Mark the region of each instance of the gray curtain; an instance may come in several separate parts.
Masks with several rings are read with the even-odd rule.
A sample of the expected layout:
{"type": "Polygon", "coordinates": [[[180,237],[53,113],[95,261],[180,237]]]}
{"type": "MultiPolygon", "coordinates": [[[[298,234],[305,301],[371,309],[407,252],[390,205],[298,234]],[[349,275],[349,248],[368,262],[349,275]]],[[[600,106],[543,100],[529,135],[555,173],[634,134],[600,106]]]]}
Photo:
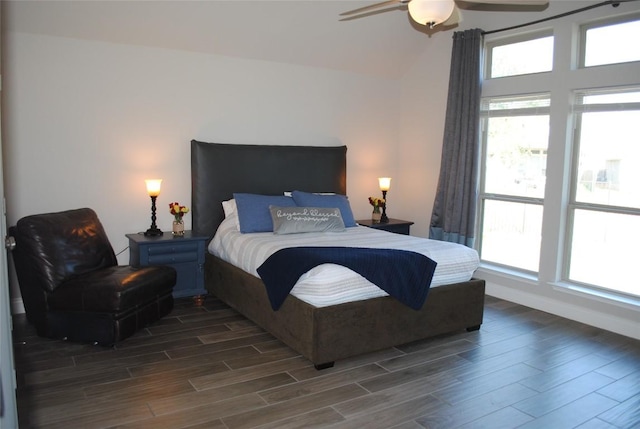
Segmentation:
{"type": "Polygon", "coordinates": [[[481,94],[481,64],[482,30],[472,29],[454,33],[449,85],[440,175],[431,219],[429,238],[459,243],[470,247],[474,246],[478,171],[480,94],[481,94]]]}

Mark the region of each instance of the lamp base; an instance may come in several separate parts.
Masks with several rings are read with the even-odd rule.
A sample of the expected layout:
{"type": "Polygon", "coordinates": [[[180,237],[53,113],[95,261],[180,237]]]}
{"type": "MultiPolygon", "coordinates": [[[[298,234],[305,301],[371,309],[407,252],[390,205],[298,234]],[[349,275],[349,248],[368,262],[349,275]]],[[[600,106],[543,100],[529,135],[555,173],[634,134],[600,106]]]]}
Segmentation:
{"type": "Polygon", "coordinates": [[[151,227],[153,228],[150,228],[145,232],[144,233],[145,236],[159,236],[163,235],[163,233],[160,229],[156,227],[151,227]]]}
{"type": "Polygon", "coordinates": [[[387,223],[389,222],[389,218],[387,217],[386,210],[386,200],[387,190],[382,190],[382,193],[384,202],[382,206],[382,214],[380,219],[380,223],[387,223]]]}
{"type": "Polygon", "coordinates": [[[149,236],[151,237],[156,236],[160,236],[164,233],[156,226],[156,203],[157,195],[150,195],[151,199],[151,223],[150,227],[144,234],[145,236],[149,236]]]}

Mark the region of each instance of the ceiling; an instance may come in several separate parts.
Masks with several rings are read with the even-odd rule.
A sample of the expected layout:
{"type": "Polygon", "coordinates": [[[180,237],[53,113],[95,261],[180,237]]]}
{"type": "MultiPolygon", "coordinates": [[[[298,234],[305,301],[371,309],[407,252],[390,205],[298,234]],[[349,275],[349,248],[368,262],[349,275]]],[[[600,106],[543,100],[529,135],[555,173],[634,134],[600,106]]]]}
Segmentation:
{"type": "MultiPolygon", "coordinates": [[[[69,1],[47,0],[39,1],[14,0],[2,2],[3,28],[13,31],[189,51],[287,63],[361,73],[398,79],[430,45],[446,38],[450,40],[454,31],[429,31],[426,27],[416,24],[409,18],[406,6],[398,6],[396,10],[370,15],[364,18],[340,21],[340,13],[371,4],[377,1],[335,0],[101,0],[69,1]]],[[[464,21],[457,30],[475,25],[481,28],[490,29],[539,18],[543,13],[484,12],[463,10],[464,21]]],[[[558,3],[577,3],[559,0],[558,3]]]]}
{"type": "Polygon", "coordinates": [[[371,4],[377,1],[331,0],[152,0],[127,1],[117,0],[62,1],[52,0],[38,1],[16,0],[3,3],[3,27],[15,31],[216,54],[349,71],[387,77],[399,77],[434,38],[449,37],[451,33],[430,36],[423,32],[427,29],[412,22],[408,15],[406,6],[399,6],[398,10],[347,21],[340,21],[340,13],[371,4]]]}

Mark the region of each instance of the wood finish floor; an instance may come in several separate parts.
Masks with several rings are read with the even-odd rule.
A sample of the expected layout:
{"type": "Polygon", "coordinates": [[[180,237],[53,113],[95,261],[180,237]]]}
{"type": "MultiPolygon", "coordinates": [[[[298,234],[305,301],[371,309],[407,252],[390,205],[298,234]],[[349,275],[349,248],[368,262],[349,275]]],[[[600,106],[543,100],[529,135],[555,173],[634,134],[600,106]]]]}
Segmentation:
{"type": "Polygon", "coordinates": [[[18,381],[18,408],[21,428],[319,428],[386,428],[409,429],[432,428],[640,428],[640,342],[487,296],[484,323],[479,332],[461,332],[337,362],[334,368],[316,372],[311,363],[218,301],[209,297],[201,308],[193,306],[190,300],[179,300],[169,316],[111,349],[37,338],[21,314],[14,320],[15,353],[18,381]]]}

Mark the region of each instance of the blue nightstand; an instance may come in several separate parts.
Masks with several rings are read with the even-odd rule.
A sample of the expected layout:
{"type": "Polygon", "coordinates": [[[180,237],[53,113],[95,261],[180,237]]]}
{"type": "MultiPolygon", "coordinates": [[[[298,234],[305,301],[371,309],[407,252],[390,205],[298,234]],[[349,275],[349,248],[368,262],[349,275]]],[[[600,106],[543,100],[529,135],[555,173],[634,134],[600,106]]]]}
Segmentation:
{"type": "Polygon", "coordinates": [[[210,237],[193,235],[192,231],[185,231],[185,235],[180,237],[173,236],[171,232],[164,232],[162,236],[152,237],[145,236],[143,233],[125,234],[129,240],[130,254],[129,264],[135,267],[153,265],[169,265],[177,270],[177,281],[173,291],[174,298],[187,297],[194,297],[195,304],[200,304],[203,297],[207,292],[204,286],[204,275],[205,247],[210,237]]]}

